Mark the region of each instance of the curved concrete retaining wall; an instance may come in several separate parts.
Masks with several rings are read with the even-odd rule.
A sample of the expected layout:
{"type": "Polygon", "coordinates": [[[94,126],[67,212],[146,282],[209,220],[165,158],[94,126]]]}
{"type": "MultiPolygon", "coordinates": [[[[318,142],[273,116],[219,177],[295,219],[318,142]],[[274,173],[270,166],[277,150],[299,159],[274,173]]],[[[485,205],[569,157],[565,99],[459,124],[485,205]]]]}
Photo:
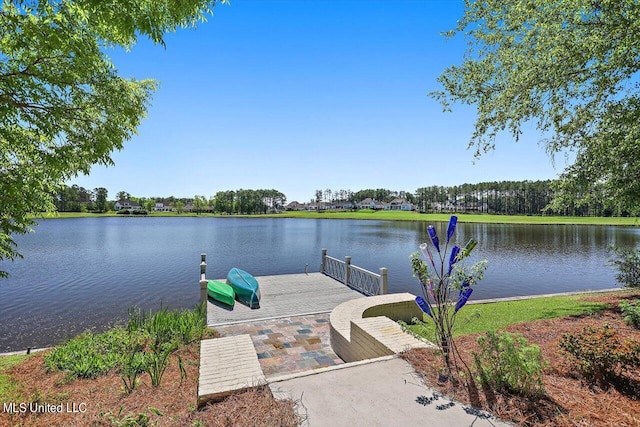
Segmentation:
{"type": "Polygon", "coordinates": [[[414,301],[415,296],[409,293],[399,293],[365,297],[348,301],[339,305],[330,314],[330,341],[334,352],[346,362],[351,362],[394,354],[412,348],[433,346],[425,341],[420,340],[403,331],[396,321],[401,320],[409,323],[413,317],[421,318],[422,313],[414,301]]]}

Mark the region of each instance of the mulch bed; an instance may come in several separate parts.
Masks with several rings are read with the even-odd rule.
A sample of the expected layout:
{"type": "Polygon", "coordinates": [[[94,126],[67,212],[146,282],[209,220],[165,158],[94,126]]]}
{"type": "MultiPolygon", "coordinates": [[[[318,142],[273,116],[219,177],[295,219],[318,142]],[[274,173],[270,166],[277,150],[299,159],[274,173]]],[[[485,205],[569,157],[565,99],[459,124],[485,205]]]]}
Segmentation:
{"type": "Polygon", "coordinates": [[[288,400],[275,400],[268,389],[256,389],[229,397],[223,402],[209,405],[199,411],[195,410],[197,394],[199,355],[199,342],[180,350],[171,360],[159,387],[152,387],[148,375],[143,373],[139,387],[129,395],[124,394],[122,381],[116,372],[94,379],[82,379],[67,381],[63,374],[46,372],[43,361],[43,354],[34,355],[22,363],[5,372],[19,381],[21,394],[27,405],[32,402],[54,405],[63,404],[64,413],[28,413],[11,415],[0,410],[0,426],[97,426],[118,425],[129,420],[140,420],[141,424],[124,424],[129,425],[143,425],[145,417],[150,425],[167,426],[294,426],[298,425],[299,419],[295,412],[295,402],[288,400]],[[187,375],[186,379],[182,380],[177,361],[177,354],[181,355],[187,375]],[[85,412],[65,412],[74,409],[85,412]]]}
{"type": "MultiPolygon", "coordinates": [[[[640,297],[639,290],[621,294],[604,294],[585,297],[585,300],[610,303],[610,308],[592,315],[562,318],[523,323],[506,328],[508,332],[522,334],[529,342],[539,345],[544,358],[549,364],[544,373],[545,397],[536,400],[497,393],[491,390],[484,390],[468,376],[455,386],[452,381],[438,382],[439,374],[444,366],[439,353],[433,350],[417,349],[406,352],[403,356],[423,377],[427,385],[454,399],[492,413],[499,418],[527,426],[640,426],[640,396],[636,393],[620,392],[613,387],[603,390],[586,383],[575,372],[568,356],[559,351],[558,342],[562,334],[579,332],[587,325],[601,327],[606,323],[624,338],[629,338],[640,344],[640,330],[625,324],[617,304],[622,299],[632,300],[640,297]]],[[[465,363],[472,368],[472,352],[479,352],[476,334],[456,338],[456,345],[465,363]]],[[[640,385],[640,368],[629,373],[631,382],[640,385]]]]}

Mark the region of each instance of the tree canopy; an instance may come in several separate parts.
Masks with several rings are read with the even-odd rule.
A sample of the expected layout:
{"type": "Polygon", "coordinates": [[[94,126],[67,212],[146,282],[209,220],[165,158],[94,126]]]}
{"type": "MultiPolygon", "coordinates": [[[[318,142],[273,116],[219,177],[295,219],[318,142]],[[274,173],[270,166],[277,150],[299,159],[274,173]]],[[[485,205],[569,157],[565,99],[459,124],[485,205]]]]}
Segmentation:
{"type": "MultiPolygon", "coordinates": [[[[53,209],[51,194],[66,180],[80,173],[88,173],[93,164],[112,165],[111,153],[132,137],[145,115],[156,87],[156,81],[121,78],[105,52],[106,48],[117,47],[130,48],[140,36],[150,38],[153,42],[164,45],[163,35],[180,27],[191,27],[211,13],[217,0],[3,0],[0,12],[0,259],[14,259],[19,255],[11,234],[25,233],[33,223],[28,214],[53,209]]],[[[7,275],[1,270],[0,277],[7,275]]]]}
{"type": "Polygon", "coordinates": [[[525,125],[533,122],[542,133],[549,154],[571,149],[576,155],[575,163],[563,172],[555,201],[557,210],[575,193],[587,204],[595,199],[636,214],[640,212],[640,89],[637,72],[640,68],[640,4],[634,0],[559,0],[549,1],[515,0],[507,2],[500,0],[466,1],[465,13],[455,29],[447,33],[450,38],[460,33],[468,38],[468,47],[461,64],[447,68],[438,80],[444,88],[431,94],[449,111],[453,103],[473,105],[477,110],[475,128],[468,146],[476,148],[476,156],[494,148],[497,134],[506,130],[517,141],[525,125]]]}

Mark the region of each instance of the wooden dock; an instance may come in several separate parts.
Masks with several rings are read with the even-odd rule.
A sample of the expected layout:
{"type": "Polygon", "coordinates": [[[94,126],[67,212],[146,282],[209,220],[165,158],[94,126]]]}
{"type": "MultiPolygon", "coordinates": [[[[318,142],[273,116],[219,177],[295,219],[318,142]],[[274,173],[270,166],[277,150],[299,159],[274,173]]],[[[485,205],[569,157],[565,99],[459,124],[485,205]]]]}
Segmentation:
{"type": "Polygon", "coordinates": [[[362,294],[321,273],[311,273],[307,274],[294,274],[256,277],[260,287],[261,297],[259,309],[252,309],[236,301],[233,309],[208,297],[207,312],[207,324],[211,326],[273,318],[330,312],[341,303],[357,298],[363,298],[362,294]]]}

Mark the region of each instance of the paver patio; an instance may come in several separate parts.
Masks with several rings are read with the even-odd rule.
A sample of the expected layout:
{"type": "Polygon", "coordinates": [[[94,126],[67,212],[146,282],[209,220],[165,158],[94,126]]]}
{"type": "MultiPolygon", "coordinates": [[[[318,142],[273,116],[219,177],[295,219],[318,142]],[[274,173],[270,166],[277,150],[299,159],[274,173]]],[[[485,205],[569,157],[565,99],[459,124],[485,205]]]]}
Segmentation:
{"type": "Polygon", "coordinates": [[[332,351],[329,339],[329,313],[301,316],[295,316],[256,322],[246,322],[214,328],[223,336],[233,336],[243,334],[250,335],[262,370],[267,378],[287,374],[292,374],[337,365],[345,363],[332,351]]]}

